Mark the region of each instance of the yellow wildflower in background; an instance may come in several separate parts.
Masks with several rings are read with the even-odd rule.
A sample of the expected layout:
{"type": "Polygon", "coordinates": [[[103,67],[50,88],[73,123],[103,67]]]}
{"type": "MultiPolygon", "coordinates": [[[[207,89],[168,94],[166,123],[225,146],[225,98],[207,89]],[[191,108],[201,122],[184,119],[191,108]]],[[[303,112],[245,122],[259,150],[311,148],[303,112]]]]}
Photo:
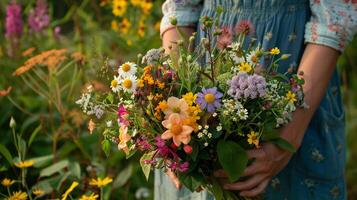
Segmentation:
{"type": "Polygon", "coordinates": [[[7,179],[9,178],[4,178],[1,183],[4,187],[8,187],[14,184],[15,182],[15,180],[7,179]]]}
{"type": "Polygon", "coordinates": [[[112,9],[112,13],[116,16],[123,16],[125,13],[127,9],[127,1],[125,0],[113,0],[112,5],[113,3],[112,7],[113,5],[112,9]]]}
{"type": "Polygon", "coordinates": [[[294,93],[290,91],[287,92],[289,93],[287,93],[285,99],[291,104],[295,104],[293,103],[297,101],[295,93],[294,93]]]}
{"type": "Polygon", "coordinates": [[[254,144],[258,149],[259,145],[259,142],[258,133],[257,133],[253,131],[252,131],[247,135],[248,139],[247,140],[249,144],[254,144]]]}
{"type": "Polygon", "coordinates": [[[270,52],[271,55],[276,55],[280,54],[280,52],[279,48],[275,47],[271,49],[270,52]]]}
{"type": "Polygon", "coordinates": [[[158,80],[155,81],[155,82],[159,89],[164,89],[165,87],[165,83],[162,82],[158,80]]]}
{"type": "Polygon", "coordinates": [[[45,192],[42,190],[38,188],[34,189],[32,192],[36,197],[40,197],[40,196],[44,195],[45,192]]]}
{"type": "Polygon", "coordinates": [[[88,196],[84,195],[83,194],[79,200],[96,200],[99,196],[97,194],[93,193],[88,196]]]}
{"type": "Polygon", "coordinates": [[[62,196],[62,199],[60,200],[66,200],[68,196],[79,184],[78,182],[74,181],[71,185],[62,196]]]}
{"type": "Polygon", "coordinates": [[[34,165],[34,161],[30,160],[26,160],[28,161],[22,161],[15,163],[14,163],[16,167],[21,168],[28,168],[33,166],[34,165]]]}
{"type": "Polygon", "coordinates": [[[137,32],[139,36],[140,37],[144,37],[145,35],[145,28],[146,30],[145,22],[142,20],[139,21],[138,32],[137,32]]]}
{"type": "Polygon", "coordinates": [[[244,72],[249,73],[252,69],[251,65],[247,62],[243,62],[241,63],[240,63],[238,67],[240,72],[244,72]]]}
{"type": "Polygon", "coordinates": [[[28,196],[27,193],[20,191],[16,191],[18,192],[13,192],[12,195],[5,199],[8,200],[26,200],[28,196]]]}
{"type": "Polygon", "coordinates": [[[159,21],[155,23],[154,28],[156,31],[160,31],[161,21],[159,21]]]}
{"type": "Polygon", "coordinates": [[[131,4],[134,6],[140,6],[140,5],[142,1],[143,0],[130,0],[131,4]]]}
{"type": "Polygon", "coordinates": [[[111,29],[116,32],[120,31],[119,30],[119,25],[117,21],[116,20],[112,20],[111,23],[111,29]]]}
{"type": "Polygon", "coordinates": [[[99,187],[99,188],[103,187],[107,185],[113,181],[110,177],[106,177],[103,179],[102,179],[98,177],[97,179],[92,179],[89,184],[95,186],[99,187]]]}
{"type": "Polygon", "coordinates": [[[145,15],[146,15],[150,14],[150,10],[151,11],[153,7],[153,3],[148,1],[143,0],[140,5],[141,8],[145,15]]]}
{"type": "Polygon", "coordinates": [[[124,18],[121,22],[120,27],[120,31],[125,34],[127,34],[132,25],[130,21],[126,18],[124,18]]]}

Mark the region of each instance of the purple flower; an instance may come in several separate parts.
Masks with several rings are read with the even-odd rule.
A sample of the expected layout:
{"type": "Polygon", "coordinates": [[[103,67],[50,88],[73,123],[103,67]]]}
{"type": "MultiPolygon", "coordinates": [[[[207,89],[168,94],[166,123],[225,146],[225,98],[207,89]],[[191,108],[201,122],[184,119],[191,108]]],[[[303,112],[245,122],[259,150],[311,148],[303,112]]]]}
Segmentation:
{"type": "Polygon", "coordinates": [[[178,169],[180,172],[186,172],[189,168],[189,162],[185,162],[181,164],[178,169]]]}
{"type": "Polygon", "coordinates": [[[151,146],[147,140],[147,138],[145,137],[139,137],[136,141],[136,146],[138,146],[138,148],[142,151],[146,151],[151,149],[151,146]]]}
{"type": "Polygon", "coordinates": [[[162,137],[158,136],[155,139],[156,142],[155,143],[157,147],[157,151],[160,156],[165,157],[170,153],[170,150],[168,146],[166,146],[166,144],[164,140],[160,138],[162,137]]]}
{"type": "Polygon", "coordinates": [[[228,81],[228,84],[230,87],[228,91],[228,94],[237,100],[241,99],[242,98],[249,99],[247,98],[253,99],[265,96],[266,92],[266,81],[264,77],[256,74],[250,75],[244,72],[240,73],[232,78],[233,79],[228,81]]]}
{"type": "Polygon", "coordinates": [[[213,113],[218,107],[219,109],[221,105],[220,100],[220,98],[224,95],[218,91],[216,87],[205,90],[207,89],[203,88],[202,90],[202,93],[198,93],[197,96],[196,103],[200,105],[200,107],[203,111],[206,107],[208,112],[213,113]]]}
{"type": "Polygon", "coordinates": [[[30,12],[28,18],[28,23],[31,31],[36,32],[40,32],[49,25],[49,21],[50,21],[48,13],[48,10],[46,0],[37,0],[35,9],[30,12]]]}
{"type": "Polygon", "coordinates": [[[21,17],[21,6],[15,3],[11,3],[11,4],[7,6],[6,17],[6,36],[9,37],[15,37],[20,38],[22,34],[23,28],[23,23],[21,17]]]}

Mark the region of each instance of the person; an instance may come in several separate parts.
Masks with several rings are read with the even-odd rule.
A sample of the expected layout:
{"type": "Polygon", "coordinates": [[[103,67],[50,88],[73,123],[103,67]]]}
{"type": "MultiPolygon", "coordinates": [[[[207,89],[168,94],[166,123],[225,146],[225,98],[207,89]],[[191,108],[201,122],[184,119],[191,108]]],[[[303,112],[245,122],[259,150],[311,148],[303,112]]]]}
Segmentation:
{"type": "MultiPolygon", "coordinates": [[[[243,181],[224,185],[225,189],[238,191],[243,197],[253,197],[263,193],[264,199],[279,200],[317,200],[346,199],[346,188],[344,176],[346,144],[344,134],[345,128],[343,104],[341,98],[339,77],[335,65],[340,54],[356,32],[357,16],[357,2],[352,0],[220,0],[166,0],[163,6],[163,18],[161,24],[161,33],[164,48],[168,51],[172,49],[168,47],[179,38],[175,28],[170,23],[170,17],[176,17],[179,27],[188,35],[197,31],[198,39],[203,36],[199,20],[200,16],[207,16],[216,17],[216,6],[222,6],[224,10],[221,20],[221,27],[233,28],[242,24],[250,28],[251,34],[264,49],[277,47],[284,53],[291,54],[290,58],[281,63],[281,70],[294,69],[296,73],[303,70],[305,82],[304,89],[306,101],[310,108],[297,110],[294,114],[293,119],[289,124],[279,130],[282,137],[286,139],[299,150],[294,154],[284,151],[272,144],[266,143],[259,149],[252,150],[248,152],[250,158],[257,159],[245,170],[244,176],[248,178],[243,181]]],[[[155,178],[155,200],[171,200],[180,199],[203,200],[214,199],[206,191],[192,193],[185,188],[177,189],[166,174],[156,171],[155,178]]],[[[218,171],[215,175],[224,177],[224,173],[218,171]]]]}

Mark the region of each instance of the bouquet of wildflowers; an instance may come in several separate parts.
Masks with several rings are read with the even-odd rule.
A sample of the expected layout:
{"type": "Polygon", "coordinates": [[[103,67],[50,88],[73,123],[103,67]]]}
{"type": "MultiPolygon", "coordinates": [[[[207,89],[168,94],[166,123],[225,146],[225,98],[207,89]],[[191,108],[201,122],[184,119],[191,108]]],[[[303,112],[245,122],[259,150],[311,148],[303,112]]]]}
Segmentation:
{"type": "Polygon", "coordinates": [[[260,143],[271,142],[290,151],[295,150],[288,142],[279,137],[277,129],[290,121],[297,107],[305,107],[302,86],[305,80],[290,71],[283,74],[278,72],[279,61],[286,59],[289,55],[281,54],[278,48],[265,50],[252,44],[247,48],[243,48],[248,29],[234,35],[233,43],[225,44],[224,31],[216,25],[220,21],[205,16],[201,20],[203,26],[202,30],[207,37],[201,39],[194,50],[191,50],[195,40],[195,34],[189,38],[187,47],[184,40],[177,42],[178,54],[165,55],[163,49],[152,49],[136,63],[127,62],[114,69],[114,73],[110,85],[111,91],[99,94],[90,89],[78,101],[84,112],[96,119],[91,120],[90,129],[95,128],[103,134],[103,148],[107,153],[111,142],[115,143],[129,157],[134,154],[142,154],[140,162],[144,173],[148,177],[151,169],[156,168],[176,175],[182,184],[193,191],[204,188],[214,194],[217,199],[239,199],[234,194],[223,190],[213,176],[214,170],[223,169],[233,183],[237,181],[249,163],[246,150],[260,147],[260,143]],[[267,65],[263,65],[263,60],[269,61],[267,65]]]}

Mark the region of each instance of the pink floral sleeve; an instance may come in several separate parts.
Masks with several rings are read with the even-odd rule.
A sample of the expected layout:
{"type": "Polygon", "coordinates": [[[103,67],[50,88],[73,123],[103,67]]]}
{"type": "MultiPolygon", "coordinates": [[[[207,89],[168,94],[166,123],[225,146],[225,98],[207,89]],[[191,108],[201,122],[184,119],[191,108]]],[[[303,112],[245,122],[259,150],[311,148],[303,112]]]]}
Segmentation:
{"type": "Polygon", "coordinates": [[[345,47],[352,39],[354,35],[357,31],[357,0],[310,0],[310,4],[312,15],[310,21],[306,25],[305,40],[306,42],[320,44],[328,46],[342,52],[345,47]]]}

